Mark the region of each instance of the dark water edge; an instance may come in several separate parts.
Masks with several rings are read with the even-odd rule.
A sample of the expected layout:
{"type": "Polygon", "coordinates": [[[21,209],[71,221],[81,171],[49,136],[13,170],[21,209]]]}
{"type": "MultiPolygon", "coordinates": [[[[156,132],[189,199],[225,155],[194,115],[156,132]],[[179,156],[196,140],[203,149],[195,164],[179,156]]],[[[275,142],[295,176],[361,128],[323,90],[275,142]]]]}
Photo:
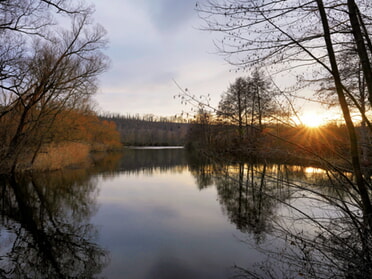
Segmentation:
{"type": "MultiPolygon", "coordinates": [[[[275,274],[276,278],[338,278],[368,278],[369,271],[367,254],[355,233],[355,228],[334,205],[327,203],[325,198],[337,200],[341,197],[349,203],[348,192],[341,188],[323,170],[312,167],[280,164],[244,163],[225,164],[205,159],[199,154],[191,154],[180,148],[138,148],[97,156],[92,167],[40,173],[35,172],[1,179],[0,268],[0,277],[5,278],[229,278],[270,278],[270,274],[275,274]],[[365,277],[347,277],[351,274],[360,274],[365,277]],[[312,220],[303,217],[312,215],[312,220]]],[[[357,215],[359,209],[355,206],[352,211],[357,215]]]]}

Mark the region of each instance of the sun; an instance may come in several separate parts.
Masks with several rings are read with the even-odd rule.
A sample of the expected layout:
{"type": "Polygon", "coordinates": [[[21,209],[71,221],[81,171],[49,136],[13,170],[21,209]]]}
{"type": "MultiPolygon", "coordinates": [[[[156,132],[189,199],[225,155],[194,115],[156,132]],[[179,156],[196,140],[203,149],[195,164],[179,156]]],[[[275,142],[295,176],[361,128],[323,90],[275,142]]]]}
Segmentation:
{"type": "Polygon", "coordinates": [[[323,125],[326,124],[327,120],[325,118],[321,113],[313,112],[305,112],[304,114],[300,116],[300,117],[302,124],[310,128],[315,128],[323,125]]]}

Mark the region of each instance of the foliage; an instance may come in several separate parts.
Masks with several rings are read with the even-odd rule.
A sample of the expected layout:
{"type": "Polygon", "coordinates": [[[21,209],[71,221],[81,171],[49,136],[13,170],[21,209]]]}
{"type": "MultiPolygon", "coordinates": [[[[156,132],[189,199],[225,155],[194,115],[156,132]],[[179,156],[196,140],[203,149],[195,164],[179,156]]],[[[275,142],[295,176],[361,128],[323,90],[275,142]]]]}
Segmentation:
{"type": "MultiPolygon", "coordinates": [[[[47,170],[48,169],[57,169],[76,164],[87,162],[89,152],[94,151],[102,151],[121,148],[120,137],[114,122],[103,121],[98,118],[93,111],[71,110],[69,111],[61,111],[57,114],[53,115],[53,120],[48,121],[46,127],[40,126],[36,129],[30,130],[30,139],[19,155],[17,165],[18,170],[31,168],[47,170]]],[[[0,119],[0,125],[1,129],[0,136],[2,140],[0,146],[1,156],[5,157],[5,153],[8,149],[11,142],[12,137],[16,131],[16,124],[19,123],[19,115],[13,112],[11,112],[0,119]]],[[[2,162],[3,166],[7,162],[2,162]]]]}
{"type": "Polygon", "coordinates": [[[55,130],[51,130],[54,142],[63,141],[78,141],[85,142],[92,145],[94,151],[96,146],[99,149],[100,144],[105,149],[119,148],[121,145],[120,140],[120,136],[117,130],[116,125],[113,121],[101,120],[93,111],[83,111],[75,110],[73,111],[63,112],[59,114],[55,121],[55,130]],[[66,133],[66,128],[70,131],[67,135],[66,133]]]}
{"type": "Polygon", "coordinates": [[[8,144],[3,144],[1,152],[2,164],[2,171],[7,172],[15,170],[21,156],[29,152],[34,153],[40,150],[41,145],[49,143],[52,137],[55,121],[60,113],[71,110],[83,110],[89,103],[90,97],[95,93],[97,86],[97,77],[108,67],[108,58],[101,52],[107,43],[105,37],[106,33],[104,29],[92,21],[92,14],[93,10],[80,3],[75,5],[70,1],[40,1],[0,1],[0,7],[4,15],[1,19],[0,30],[0,36],[3,43],[0,49],[0,120],[3,125],[10,125],[15,128],[6,134],[8,144]],[[70,24],[70,28],[64,28],[56,24],[62,15],[65,27],[70,24]]]}

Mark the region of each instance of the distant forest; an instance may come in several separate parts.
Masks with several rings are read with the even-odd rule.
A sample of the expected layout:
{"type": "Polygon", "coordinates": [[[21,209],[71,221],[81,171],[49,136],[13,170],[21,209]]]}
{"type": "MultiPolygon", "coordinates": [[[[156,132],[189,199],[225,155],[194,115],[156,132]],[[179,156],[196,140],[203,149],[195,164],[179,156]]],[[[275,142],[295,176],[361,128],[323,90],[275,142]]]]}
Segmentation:
{"type": "Polygon", "coordinates": [[[101,115],[99,119],[114,122],[120,134],[121,142],[126,146],[181,146],[185,145],[189,126],[190,124],[183,119],[175,117],[158,117],[151,115],[146,115],[142,116],[136,115],[132,116],[132,115],[106,114],[108,115],[101,115]]]}

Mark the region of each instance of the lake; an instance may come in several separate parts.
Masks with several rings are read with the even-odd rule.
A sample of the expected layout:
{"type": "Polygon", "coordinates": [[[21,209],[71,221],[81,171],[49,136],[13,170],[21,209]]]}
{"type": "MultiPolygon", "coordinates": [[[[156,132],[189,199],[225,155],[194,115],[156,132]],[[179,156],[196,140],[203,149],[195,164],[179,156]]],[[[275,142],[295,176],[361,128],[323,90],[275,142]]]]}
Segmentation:
{"type": "MultiPolygon", "coordinates": [[[[337,220],[343,216],[333,204],[325,202],[326,197],[336,197],[334,183],[331,191],[327,173],[319,168],[278,164],[214,163],[178,148],[137,148],[107,155],[96,154],[94,167],[87,169],[79,169],[28,175],[2,179],[1,220],[0,275],[5,278],[158,278],[231,278],[238,275],[248,279],[252,269],[262,278],[269,278],[269,273],[285,274],[289,278],[304,278],[306,264],[302,266],[297,257],[309,256],[313,269],[330,264],[324,247],[318,249],[309,240],[324,238],[328,240],[334,235],[323,233],[318,229],[331,223],[331,219],[337,220]],[[311,223],[304,216],[316,221],[311,223]]],[[[343,274],[350,271],[334,269],[331,274],[343,274]]],[[[334,261],[341,262],[335,255],[334,261]]]]}

